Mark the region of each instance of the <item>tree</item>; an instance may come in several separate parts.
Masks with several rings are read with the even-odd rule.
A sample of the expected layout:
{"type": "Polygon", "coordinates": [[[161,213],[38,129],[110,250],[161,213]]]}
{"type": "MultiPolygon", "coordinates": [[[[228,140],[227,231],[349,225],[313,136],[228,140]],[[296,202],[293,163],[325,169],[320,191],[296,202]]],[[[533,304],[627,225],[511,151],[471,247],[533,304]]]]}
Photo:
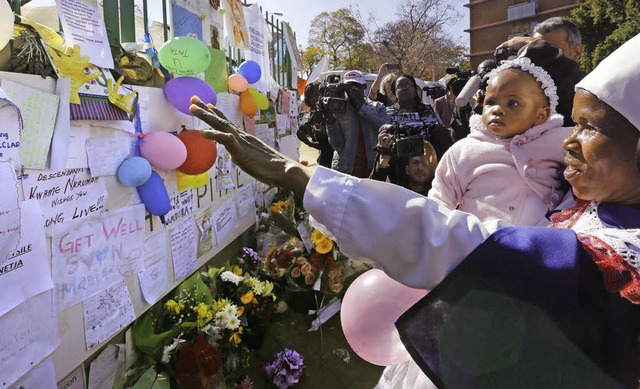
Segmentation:
{"type": "Polygon", "coordinates": [[[319,48],[325,53],[330,56],[330,60],[333,67],[337,68],[353,61],[354,52],[356,47],[361,44],[364,36],[364,27],[352,15],[350,10],[345,7],[333,12],[322,12],[312,20],[309,35],[309,40],[310,44],[319,48]]]}
{"type": "Polygon", "coordinates": [[[385,62],[399,63],[401,72],[411,74],[417,77],[435,79],[442,77],[445,73],[445,68],[453,66],[463,66],[469,62],[464,58],[467,48],[458,44],[450,37],[443,33],[443,27],[453,21],[458,15],[449,2],[442,0],[404,0],[399,4],[397,13],[398,19],[379,27],[374,16],[370,14],[366,22],[359,12],[354,12],[361,25],[374,27],[365,32],[365,41],[369,43],[372,53],[370,61],[378,65],[385,62]]]}
{"type": "Polygon", "coordinates": [[[306,50],[302,50],[303,54],[302,53],[303,72],[305,77],[308,77],[310,75],[314,68],[320,61],[324,55],[324,52],[319,47],[315,46],[309,46],[306,50]]]}
{"type": "Polygon", "coordinates": [[[581,60],[581,66],[587,72],[592,70],[603,59],[625,42],[640,32],[640,0],[585,0],[581,7],[574,9],[571,14],[571,18],[578,26],[581,33],[584,50],[581,60]]]}

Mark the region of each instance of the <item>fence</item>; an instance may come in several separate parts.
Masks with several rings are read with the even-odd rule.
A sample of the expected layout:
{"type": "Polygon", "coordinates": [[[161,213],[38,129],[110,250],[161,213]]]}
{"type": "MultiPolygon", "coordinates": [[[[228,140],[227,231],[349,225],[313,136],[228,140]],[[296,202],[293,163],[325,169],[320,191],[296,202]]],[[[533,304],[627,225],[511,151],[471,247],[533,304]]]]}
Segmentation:
{"type": "MultiPolygon", "coordinates": [[[[142,39],[136,35],[136,6],[134,0],[103,0],[103,15],[112,48],[119,49],[120,42],[134,42],[142,39]]],[[[265,19],[270,30],[273,38],[269,53],[271,64],[271,70],[274,80],[283,87],[290,89],[297,89],[297,85],[292,85],[292,75],[291,56],[284,41],[284,31],[283,22],[267,11],[264,11],[265,19]]],[[[229,47],[227,49],[227,68],[229,74],[234,73],[234,69],[243,61],[242,50],[229,47]]],[[[162,0],[162,20],[164,41],[168,40],[170,35],[169,26],[169,14],[167,6],[167,0],[162,0]]],[[[147,0],[142,0],[142,29],[145,33],[149,33],[149,9],[147,0]]],[[[21,0],[12,0],[15,13],[20,14],[21,0]]],[[[244,5],[248,5],[247,1],[243,0],[244,5]]]]}

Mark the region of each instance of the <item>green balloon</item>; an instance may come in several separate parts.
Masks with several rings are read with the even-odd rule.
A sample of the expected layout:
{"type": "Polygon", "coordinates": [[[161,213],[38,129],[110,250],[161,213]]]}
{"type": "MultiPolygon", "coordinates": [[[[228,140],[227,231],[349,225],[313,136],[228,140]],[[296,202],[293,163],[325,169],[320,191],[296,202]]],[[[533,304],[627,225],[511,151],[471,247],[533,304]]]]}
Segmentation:
{"type": "Polygon", "coordinates": [[[267,97],[255,89],[253,88],[248,88],[249,93],[260,110],[267,110],[269,107],[269,103],[267,97]]]}
{"type": "Polygon", "coordinates": [[[191,76],[199,74],[208,68],[211,61],[211,55],[209,50],[205,44],[198,39],[186,36],[179,36],[165,42],[158,52],[158,60],[162,66],[171,72],[178,75],[191,76]]]}

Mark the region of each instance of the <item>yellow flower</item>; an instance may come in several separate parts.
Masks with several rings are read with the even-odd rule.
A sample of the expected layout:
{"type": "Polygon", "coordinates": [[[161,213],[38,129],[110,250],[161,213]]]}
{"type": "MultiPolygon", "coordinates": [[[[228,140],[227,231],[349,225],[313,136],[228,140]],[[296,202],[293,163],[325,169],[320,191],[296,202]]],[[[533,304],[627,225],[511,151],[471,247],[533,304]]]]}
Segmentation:
{"type": "Polygon", "coordinates": [[[176,302],[175,300],[171,299],[165,303],[165,309],[170,313],[176,315],[180,314],[181,311],[184,306],[185,305],[181,302],[176,302]]]}
{"type": "Polygon", "coordinates": [[[234,332],[229,339],[229,342],[235,346],[237,347],[241,342],[241,340],[240,336],[243,332],[243,328],[241,325],[238,329],[238,331],[234,332]]]}
{"type": "Polygon", "coordinates": [[[233,271],[234,274],[240,276],[244,275],[243,274],[243,271],[241,267],[237,266],[234,266],[233,271]]]}
{"type": "Polygon", "coordinates": [[[326,239],[322,239],[314,243],[316,250],[319,254],[326,254],[332,250],[334,245],[333,241],[327,237],[324,238],[326,239]]]}
{"type": "Polygon", "coordinates": [[[256,305],[258,304],[258,300],[254,297],[251,302],[252,304],[256,305]]]}
{"type": "Polygon", "coordinates": [[[196,322],[198,326],[202,326],[204,325],[213,319],[213,312],[209,307],[209,306],[202,302],[192,309],[197,313],[197,318],[196,322]]]}
{"type": "Polygon", "coordinates": [[[253,291],[249,290],[248,292],[244,294],[241,298],[241,302],[244,304],[247,304],[253,300],[254,296],[254,295],[253,291]]]}
{"type": "Polygon", "coordinates": [[[320,231],[316,229],[315,228],[312,232],[310,239],[313,244],[314,242],[314,246],[318,241],[325,239],[328,239],[328,237],[320,231]]]}

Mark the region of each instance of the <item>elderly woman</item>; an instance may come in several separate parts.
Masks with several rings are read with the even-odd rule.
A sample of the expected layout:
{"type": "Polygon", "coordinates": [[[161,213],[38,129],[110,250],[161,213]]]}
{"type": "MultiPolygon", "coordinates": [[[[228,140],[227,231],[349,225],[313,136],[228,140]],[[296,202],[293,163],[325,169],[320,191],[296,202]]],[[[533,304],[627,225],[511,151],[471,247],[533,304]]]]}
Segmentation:
{"type": "Polygon", "coordinates": [[[464,388],[637,387],[640,374],[640,271],[640,173],[637,147],[640,136],[640,73],[640,36],[636,36],[617,50],[577,85],[573,116],[577,126],[563,144],[567,154],[565,175],[578,199],[576,207],[556,215],[550,228],[530,227],[502,227],[499,222],[481,223],[472,215],[443,208],[438,203],[397,186],[355,178],[319,167],[313,172],[273,150],[255,138],[234,128],[219,111],[193,98],[192,112],[215,129],[201,134],[224,144],[238,166],[266,183],[287,187],[303,198],[307,211],[333,234],[344,253],[354,258],[367,257],[378,263],[388,275],[408,286],[433,290],[396,322],[403,341],[413,359],[439,387],[464,388]],[[371,210],[371,204],[385,203],[384,209],[371,210]]]}

